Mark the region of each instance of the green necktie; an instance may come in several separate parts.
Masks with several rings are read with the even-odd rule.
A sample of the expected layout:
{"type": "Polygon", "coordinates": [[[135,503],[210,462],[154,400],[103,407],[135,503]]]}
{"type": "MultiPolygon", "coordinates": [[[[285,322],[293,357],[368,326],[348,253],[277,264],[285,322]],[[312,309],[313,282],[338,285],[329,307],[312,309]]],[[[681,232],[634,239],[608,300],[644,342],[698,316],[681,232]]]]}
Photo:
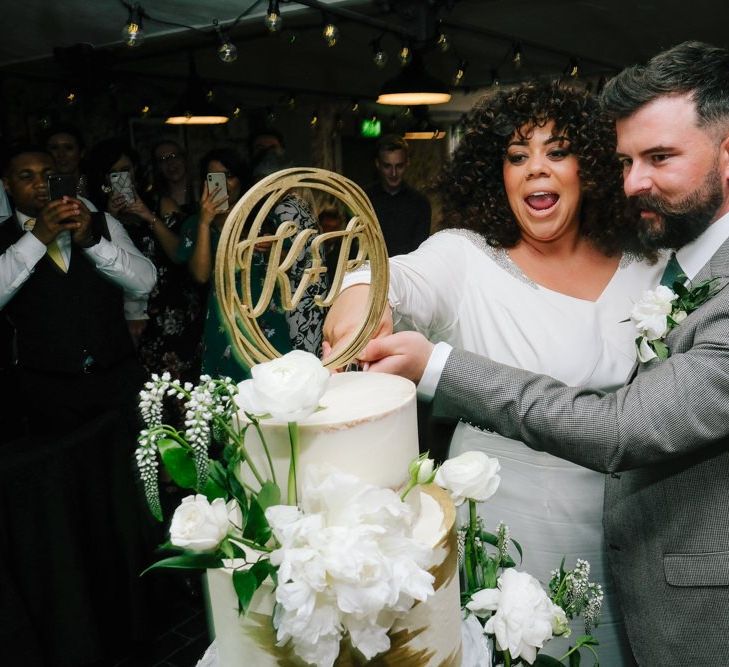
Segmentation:
{"type": "Polygon", "coordinates": [[[672,288],[674,283],[682,276],[685,278],[685,274],[676,257],[676,253],[672,252],[669,260],[665,268],[662,276],[660,282],[661,285],[672,288]]]}

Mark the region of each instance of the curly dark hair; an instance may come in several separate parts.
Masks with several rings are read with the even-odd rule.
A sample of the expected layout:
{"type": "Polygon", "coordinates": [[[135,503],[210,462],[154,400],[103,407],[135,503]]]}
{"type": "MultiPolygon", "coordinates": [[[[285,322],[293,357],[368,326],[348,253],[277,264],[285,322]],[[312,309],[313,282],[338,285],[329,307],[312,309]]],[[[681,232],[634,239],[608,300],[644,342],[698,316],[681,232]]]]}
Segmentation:
{"type": "Polygon", "coordinates": [[[443,200],[444,226],[452,228],[468,228],[482,235],[491,246],[509,248],[515,246],[522,236],[508,201],[503,180],[503,166],[508,140],[521,129],[544,125],[551,121],[555,122],[555,130],[569,138],[572,153],[577,157],[583,194],[580,225],[581,233],[590,239],[604,253],[612,255],[626,249],[636,254],[644,253],[637,242],[636,226],[628,208],[622,188],[621,168],[615,156],[616,142],[614,123],[601,111],[597,101],[588,91],[558,81],[547,83],[528,83],[511,90],[502,91],[480,102],[469,115],[465,133],[450,163],[444,170],[439,183],[443,200]]]}

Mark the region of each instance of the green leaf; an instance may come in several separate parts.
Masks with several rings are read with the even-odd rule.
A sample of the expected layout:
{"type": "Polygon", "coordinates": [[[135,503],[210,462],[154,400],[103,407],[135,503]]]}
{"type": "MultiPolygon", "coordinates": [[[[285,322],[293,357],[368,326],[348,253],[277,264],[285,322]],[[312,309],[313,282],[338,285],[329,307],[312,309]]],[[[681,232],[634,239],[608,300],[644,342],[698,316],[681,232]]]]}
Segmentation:
{"type": "Polygon", "coordinates": [[[555,658],[544,654],[539,653],[534,663],[532,663],[533,667],[564,667],[564,664],[555,658]]]}
{"type": "Polygon", "coordinates": [[[260,585],[260,583],[254,573],[249,569],[244,570],[235,570],[232,577],[235,590],[238,598],[240,614],[245,614],[247,611],[253,596],[260,585]]]}
{"type": "MultiPolygon", "coordinates": [[[[513,539],[511,539],[512,544],[513,544],[517,551],[519,555],[520,561],[521,563],[523,560],[523,550],[519,542],[513,539]]],[[[563,561],[564,563],[564,558],[563,561]]]]}
{"type": "Polygon", "coordinates": [[[244,538],[248,539],[258,544],[264,545],[270,539],[271,533],[271,529],[265,517],[264,511],[261,507],[256,498],[252,498],[250,502],[250,506],[243,534],[244,538]]]}
{"type": "Polygon", "coordinates": [[[225,489],[218,485],[219,484],[209,476],[205,486],[202,492],[207,498],[211,502],[217,498],[227,499],[227,493],[225,489]]]}
{"type": "Polygon", "coordinates": [[[280,504],[280,495],[281,495],[279,487],[270,481],[266,481],[259,492],[256,496],[256,499],[261,508],[265,511],[269,507],[280,504]]]}
{"type": "Polygon", "coordinates": [[[209,553],[198,553],[196,554],[184,554],[163,559],[153,564],[144,570],[143,574],[155,569],[165,568],[180,569],[197,569],[201,570],[211,568],[217,568],[222,567],[222,560],[218,555],[209,553]]]}
{"type": "Polygon", "coordinates": [[[581,660],[581,656],[579,651],[575,651],[569,655],[569,667],[579,667],[581,660]]]}
{"type": "Polygon", "coordinates": [[[185,447],[174,440],[165,438],[157,441],[156,444],[160,453],[165,468],[170,475],[173,481],[181,488],[194,489],[196,485],[196,472],[194,460],[190,451],[185,447]]]}
{"type": "Polygon", "coordinates": [[[267,558],[265,559],[261,559],[251,566],[250,570],[256,577],[259,587],[267,577],[277,572],[277,568],[271,564],[267,558]]]}
{"type": "Polygon", "coordinates": [[[669,349],[667,345],[663,341],[659,340],[655,340],[650,343],[659,359],[666,360],[669,356],[669,349]]]}
{"type": "Polygon", "coordinates": [[[480,537],[482,541],[494,546],[498,546],[498,536],[492,533],[485,531],[480,531],[480,537]]]}

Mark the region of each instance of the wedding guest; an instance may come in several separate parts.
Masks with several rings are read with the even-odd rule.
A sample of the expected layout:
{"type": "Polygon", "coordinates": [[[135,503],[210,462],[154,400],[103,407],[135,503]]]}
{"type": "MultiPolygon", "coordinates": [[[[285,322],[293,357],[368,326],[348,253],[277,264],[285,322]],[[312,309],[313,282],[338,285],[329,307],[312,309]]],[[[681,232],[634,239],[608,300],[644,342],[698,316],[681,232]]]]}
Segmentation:
{"type": "MultiPolygon", "coordinates": [[[[202,285],[209,285],[208,302],[203,337],[202,372],[214,376],[228,376],[237,381],[250,377],[250,367],[236,352],[224,323],[213,278],[215,257],[222,227],[230,210],[240,198],[250,179],[248,166],[233,149],[222,148],[210,151],[201,159],[201,177],[204,184],[201,196],[199,213],[186,220],[182,227],[180,244],[177,259],[186,264],[193,278],[202,285]],[[216,188],[209,192],[206,175],[213,172],[225,174],[227,194],[216,188]]],[[[259,319],[261,328],[272,345],[282,353],[292,349],[284,309],[273,299],[269,308],[259,319]]],[[[262,249],[254,253],[250,280],[255,299],[259,295],[263,283],[268,253],[262,249]]]]}
{"type": "Polygon", "coordinates": [[[405,182],[404,177],[409,165],[409,146],[403,138],[395,135],[385,135],[377,142],[375,165],[379,180],[367,189],[366,193],[371,201],[381,227],[389,256],[404,254],[416,249],[430,235],[431,217],[431,207],[427,197],[413,188],[405,182]]]}
{"type": "Polygon", "coordinates": [[[58,434],[70,431],[107,410],[126,407],[131,411],[136,409],[136,395],[144,379],[123,318],[123,294],[144,298],[154,286],[156,275],[154,267],[134,246],[120,223],[110,216],[91,212],[81,199],[66,197],[50,202],[46,179],[55,169],[52,157],[41,147],[19,147],[11,155],[2,180],[14,204],[14,215],[0,227],[0,306],[15,328],[19,387],[32,430],[58,434]]]}
{"type": "Polygon", "coordinates": [[[154,202],[143,192],[138,180],[138,155],[125,140],[110,139],[93,146],[87,157],[89,196],[100,210],[106,210],[121,221],[135,245],[157,268],[157,282],[148,299],[145,319],[133,320],[137,337],[139,358],[148,374],[169,372],[173,378],[197,383],[200,374],[203,321],[206,291],[193,281],[186,268],[176,262],[183,216],[177,211],[164,216],[154,209],[154,202]]]}
{"type": "MultiPolygon", "coordinates": [[[[322,275],[319,280],[312,283],[307,289],[298,304],[290,311],[286,312],[291,348],[305,350],[320,357],[321,351],[324,310],[315,303],[316,295],[324,295],[328,291],[329,279],[328,275],[322,275]]],[[[316,207],[311,190],[304,188],[296,188],[285,193],[272,209],[269,218],[270,227],[275,230],[282,222],[291,221],[297,225],[297,233],[310,228],[319,234],[320,228],[314,212],[316,207]]],[[[293,166],[282,148],[274,147],[262,152],[252,166],[253,181],[257,181],[269,175],[293,166]]],[[[289,273],[293,293],[303,278],[305,270],[312,265],[311,248],[314,235],[304,244],[289,273]]]]}
{"type": "Polygon", "coordinates": [[[262,154],[270,149],[275,149],[281,152],[285,152],[285,143],[282,133],[271,127],[263,127],[251,133],[248,138],[248,153],[251,163],[255,162],[262,154]]]}
{"type": "MultiPolygon", "coordinates": [[[[729,475],[729,290],[725,288],[729,274],[729,50],[688,41],[653,57],[645,66],[631,66],[609,82],[603,93],[604,106],[616,117],[619,159],[623,167],[624,190],[641,214],[635,226],[646,249],[669,248],[676,250],[660,282],[685,290],[683,304],[652,291],[636,305],[634,335],[641,339],[641,362],[621,389],[606,392],[587,387],[570,388],[554,377],[527,372],[460,349],[434,346],[419,334],[408,332],[371,342],[362,355],[373,370],[395,372],[420,382],[419,391],[433,397],[435,409],[524,441],[530,448],[607,473],[603,524],[613,572],[633,651],[639,665],[728,665],[729,595],[726,479],[729,475]],[[656,313],[656,303],[666,308],[650,333],[641,316],[656,313]]],[[[550,487],[539,501],[552,504],[555,493],[550,487]]]]}
{"type": "Polygon", "coordinates": [[[195,213],[196,205],[188,171],[186,151],[175,141],[166,139],[157,143],[152,147],[153,171],[153,195],[155,199],[153,206],[162,219],[174,213],[182,213],[183,217],[195,213]]]}
{"type": "Polygon", "coordinates": [[[86,193],[85,175],[81,174],[81,165],[84,154],[85,144],[82,134],[75,126],[68,124],[60,124],[50,128],[45,135],[45,147],[52,156],[55,164],[56,173],[72,175],[76,181],[77,194],[83,197],[86,193]]]}
{"type": "MultiPolygon", "coordinates": [[[[625,380],[635,359],[634,333],[624,320],[637,296],[659,279],[662,266],[641,262],[623,248],[637,244],[621,191],[620,169],[615,157],[615,130],[589,93],[558,83],[526,84],[483,100],[469,116],[465,135],[441,181],[448,230],[435,234],[411,254],[390,259],[389,311],[379,333],[389,333],[393,327],[418,330],[434,341],[446,341],[519,368],[547,373],[569,384],[611,389],[625,380]]],[[[482,507],[487,523],[503,520],[524,549],[523,568],[545,584],[564,553],[570,567],[580,557],[592,563],[592,580],[602,581],[606,592],[602,621],[596,631],[603,664],[630,664],[632,660],[607,563],[601,528],[604,475],[529,448],[526,444],[478,429],[465,422],[457,425],[450,449],[451,457],[472,449],[482,451],[500,460],[502,481],[499,492],[482,507]]],[[[355,283],[369,280],[367,272],[349,277],[325,324],[325,337],[332,345],[341,345],[360,321],[369,288],[355,283]]],[[[546,649],[555,656],[567,645],[556,639],[546,649]]]]}

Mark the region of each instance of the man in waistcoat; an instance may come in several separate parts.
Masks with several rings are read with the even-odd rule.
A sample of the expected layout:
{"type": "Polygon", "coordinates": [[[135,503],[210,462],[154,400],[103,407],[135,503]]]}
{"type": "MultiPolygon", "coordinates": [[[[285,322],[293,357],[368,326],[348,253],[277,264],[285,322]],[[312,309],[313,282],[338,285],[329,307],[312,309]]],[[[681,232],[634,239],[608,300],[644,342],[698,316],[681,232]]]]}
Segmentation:
{"type": "Polygon", "coordinates": [[[11,152],[2,179],[14,206],[13,216],[0,226],[0,307],[14,328],[20,393],[31,431],[59,434],[69,431],[110,409],[127,408],[131,410],[144,377],[136,358],[124,318],[123,297],[142,298],[149,293],[156,281],[156,271],[152,263],[137,250],[118,221],[102,213],[91,213],[83,201],[70,197],[50,201],[47,180],[54,170],[53,158],[41,148],[25,147],[11,152]]]}

